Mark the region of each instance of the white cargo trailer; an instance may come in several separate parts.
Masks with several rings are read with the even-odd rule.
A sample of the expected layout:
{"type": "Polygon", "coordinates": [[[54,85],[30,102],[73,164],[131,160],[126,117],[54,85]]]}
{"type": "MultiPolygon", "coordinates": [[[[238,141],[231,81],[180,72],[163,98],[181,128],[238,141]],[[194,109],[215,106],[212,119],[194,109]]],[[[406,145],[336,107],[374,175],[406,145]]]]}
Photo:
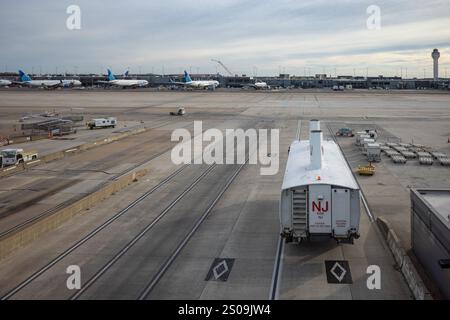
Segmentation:
{"type": "Polygon", "coordinates": [[[117,124],[117,119],[114,117],[110,117],[106,118],[101,118],[93,119],[87,123],[88,128],[92,130],[95,128],[106,128],[110,127],[115,128],[115,127],[117,124]]]}
{"type": "Polygon", "coordinates": [[[354,238],[359,238],[360,206],[360,192],[359,187],[338,146],[334,141],[323,141],[322,131],[318,130],[320,125],[318,122],[311,122],[310,141],[294,141],[291,146],[281,192],[280,211],[280,218],[282,233],[287,242],[299,242],[314,236],[324,236],[334,238],[339,241],[352,242],[354,238]]]}

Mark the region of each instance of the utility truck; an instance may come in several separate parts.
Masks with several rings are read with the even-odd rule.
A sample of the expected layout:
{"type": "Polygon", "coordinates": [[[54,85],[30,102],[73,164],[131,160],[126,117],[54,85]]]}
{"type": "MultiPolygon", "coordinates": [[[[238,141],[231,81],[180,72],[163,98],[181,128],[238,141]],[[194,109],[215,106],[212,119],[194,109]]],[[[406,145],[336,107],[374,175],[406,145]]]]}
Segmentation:
{"type": "Polygon", "coordinates": [[[24,152],[24,150],[20,148],[11,148],[7,149],[4,149],[0,151],[1,157],[0,161],[1,163],[1,167],[2,167],[10,166],[22,163],[26,163],[37,159],[38,157],[38,153],[34,151],[24,152]]]}

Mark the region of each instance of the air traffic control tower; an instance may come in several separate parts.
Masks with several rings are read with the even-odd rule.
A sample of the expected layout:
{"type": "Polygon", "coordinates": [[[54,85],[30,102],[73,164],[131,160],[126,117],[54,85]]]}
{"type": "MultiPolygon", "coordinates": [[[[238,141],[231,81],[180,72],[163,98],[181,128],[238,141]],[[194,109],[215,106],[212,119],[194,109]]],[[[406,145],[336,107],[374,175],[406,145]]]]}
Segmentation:
{"type": "Polygon", "coordinates": [[[433,59],[433,75],[434,81],[437,81],[439,78],[438,69],[439,65],[438,61],[440,57],[440,51],[439,53],[438,49],[434,49],[431,55],[433,59]]]}

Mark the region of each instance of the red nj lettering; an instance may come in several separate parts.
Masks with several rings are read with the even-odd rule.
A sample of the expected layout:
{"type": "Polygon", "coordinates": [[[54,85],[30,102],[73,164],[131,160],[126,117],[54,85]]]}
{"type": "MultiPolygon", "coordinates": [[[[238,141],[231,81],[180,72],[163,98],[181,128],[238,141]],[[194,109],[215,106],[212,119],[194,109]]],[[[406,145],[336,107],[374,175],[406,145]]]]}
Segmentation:
{"type": "Polygon", "coordinates": [[[318,203],[317,203],[313,201],[312,204],[312,210],[313,212],[317,211],[318,213],[322,213],[327,212],[329,208],[329,204],[327,200],[325,203],[325,207],[323,209],[321,202],[322,201],[318,201],[318,203]]]}

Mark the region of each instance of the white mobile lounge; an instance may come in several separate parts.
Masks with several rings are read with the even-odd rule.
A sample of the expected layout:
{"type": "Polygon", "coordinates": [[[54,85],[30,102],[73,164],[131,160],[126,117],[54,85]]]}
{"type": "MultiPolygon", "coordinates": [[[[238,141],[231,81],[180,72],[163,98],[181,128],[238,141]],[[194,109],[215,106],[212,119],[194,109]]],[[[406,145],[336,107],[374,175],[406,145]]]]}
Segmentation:
{"type": "Polygon", "coordinates": [[[313,236],[324,236],[334,238],[339,241],[352,242],[354,238],[359,238],[360,206],[360,194],[359,187],[338,146],[334,141],[323,141],[322,133],[319,120],[310,120],[310,141],[294,141],[291,145],[281,193],[280,210],[280,218],[283,237],[289,242],[299,242],[313,236]]]}

